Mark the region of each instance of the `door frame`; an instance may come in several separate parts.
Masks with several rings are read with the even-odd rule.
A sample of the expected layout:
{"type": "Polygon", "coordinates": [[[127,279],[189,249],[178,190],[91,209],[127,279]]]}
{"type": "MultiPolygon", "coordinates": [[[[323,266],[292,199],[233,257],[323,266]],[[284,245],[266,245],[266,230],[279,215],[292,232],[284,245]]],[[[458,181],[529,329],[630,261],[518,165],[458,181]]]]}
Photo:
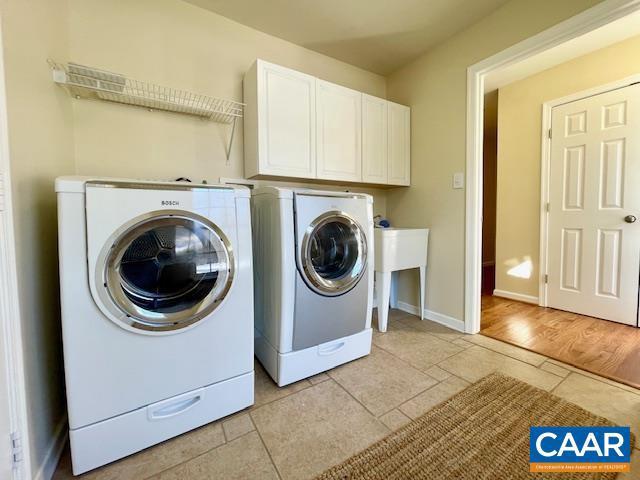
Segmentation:
{"type": "Polygon", "coordinates": [[[4,50],[0,26],[0,329],[3,343],[2,348],[5,353],[4,364],[6,368],[8,385],[0,385],[0,390],[6,389],[9,397],[9,419],[11,430],[19,435],[19,441],[21,446],[22,460],[13,471],[13,480],[34,478],[31,471],[30,440],[27,412],[26,386],[20,308],[18,290],[14,220],[11,179],[8,122],[5,80],[4,50]]]}
{"type": "Polygon", "coordinates": [[[552,138],[550,138],[548,133],[552,127],[552,111],[555,107],[611,91],[625,88],[640,81],[640,73],[625,78],[585,90],[543,103],[542,112],[541,151],[541,179],[540,202],[540,240],[539,263],[539,306],[548,307],[548,284],[545,280],[545,276],[548,272],[548,225],[549,213],[547,206],[549,199],[549,192],[551,153],[552,138]]]}
{"type": "Polygon", "coordinates": [[[518,43],[467,68],[466,151],[466,180],[467,184],[465,208],[465,272],[464,295],[465,299],[464,312],[465,332],[470,334],[479,333],[481,326],[482,215],[483,201],[482,168],[483,164],[483,124],[484,88],[486,75],[529,58],[633,13],[640,11],[640,0],[605,0],[600,3],[564,21],[518,43]]]}

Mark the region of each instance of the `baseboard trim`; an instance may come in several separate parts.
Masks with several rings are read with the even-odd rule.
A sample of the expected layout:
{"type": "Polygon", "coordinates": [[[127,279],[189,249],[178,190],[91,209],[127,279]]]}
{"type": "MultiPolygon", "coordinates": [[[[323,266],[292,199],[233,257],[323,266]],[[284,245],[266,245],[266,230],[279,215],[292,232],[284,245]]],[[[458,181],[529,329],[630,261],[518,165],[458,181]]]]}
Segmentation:
{"type": "MultiPolygon", "coordinates": [[[[426,309],[424,311],[424,317],[427,319],[443,325],[450,328],[465,333],[465,328],[464,321],[453,317],[426,309]]],[[[416,306],[402,301],[397,301],[397,308],[408,313],[419,316],[420,309],[416,306]]]]}
{"type": "Polygon", "coordinates": [[[538,305],[539,303],[539,298],[536,296],[527,295],[498,289],[493,290],[493,295],[495,296],[509,299],[523,302],[538,305]]]}
{"type": "Polygon", "coordinates": [[[465,325],[464,321],[450,316],[429,310],[425,308],[425,318],[448,327],[454,330],[464,333],[465,331],[465,325]]]}
{"type": "Polygon", "coordinates": [[[34,480],[51,480],[55,472],[61,457],[68,438],[67,415],[65,414],[56,426],[53,437],[50,443],[46,454],[37,470],[34,480]]]}
{"type": "Polygon", "coordinates": [[[399,301],[397,303],[396,309],[397,308],[407,313],[418,316],[419,314],[419,307],[416,306],[405,302],[399,301]]]}

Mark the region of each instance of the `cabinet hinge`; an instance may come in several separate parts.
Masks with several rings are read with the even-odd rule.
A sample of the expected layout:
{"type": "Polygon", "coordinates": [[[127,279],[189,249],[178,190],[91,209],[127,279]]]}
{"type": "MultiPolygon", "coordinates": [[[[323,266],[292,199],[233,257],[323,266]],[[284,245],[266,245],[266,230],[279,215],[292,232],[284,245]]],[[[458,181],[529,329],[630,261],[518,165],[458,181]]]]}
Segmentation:
{"type": "Polygon", "coordinates": [[[544,277],[544,283],[547,284],[548,284],[548,274],[545,274],[544,277]]]}
{"type": "Polygon", "coordinates": [[[548,130],[548,138],[551,139],[552,137],[552,130],[550,127],[548,130]]]}
{"type": "Polygon", "coordinates": [[[546,210],[546,212],[550,212],[550,202],[546,202],[545,208],[546,210]]]}
{"type": "Polygon", "coordinates": [[[21,435],[17,432],[12,432],[10,435],[12,464],[14,469],[18,468],[18,466],[22,463],[23,459],[23,451],[22,440],[21,435]]]}

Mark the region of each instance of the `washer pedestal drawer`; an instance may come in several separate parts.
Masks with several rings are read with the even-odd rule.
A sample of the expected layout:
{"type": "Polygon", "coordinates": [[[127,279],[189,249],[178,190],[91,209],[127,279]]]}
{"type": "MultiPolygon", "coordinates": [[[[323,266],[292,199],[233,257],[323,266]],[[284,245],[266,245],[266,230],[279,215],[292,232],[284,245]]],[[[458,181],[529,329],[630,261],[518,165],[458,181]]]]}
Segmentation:
{"type": "Polygon", "coordinates": [[[331,369],[337,366],[370,354],[372,339],[372,328],[367,328],[358,333],[318,345],[300,350],[281,353],[274,348],[256,331],[255,348],[256,355],[265,369],[276,382],[281,387],[312,376],[331,369]]]}
{"type": "Polygon", "coordinates": [[[254,400],[254,371],[160,401],[103,421],[70,431],[71,452],[74,475],[78,475],[136,452],[236,412],[253,404],[254,400]]]}

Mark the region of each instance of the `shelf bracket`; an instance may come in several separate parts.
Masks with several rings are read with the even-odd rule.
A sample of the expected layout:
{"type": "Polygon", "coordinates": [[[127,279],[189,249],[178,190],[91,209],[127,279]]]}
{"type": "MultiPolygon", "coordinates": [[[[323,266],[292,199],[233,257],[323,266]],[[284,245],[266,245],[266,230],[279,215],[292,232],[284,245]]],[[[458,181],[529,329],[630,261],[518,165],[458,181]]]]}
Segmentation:
{"type": "Polygon", "coordinates": [[[237,117],[234,117],[232,123],[231,133],[227,148],[226,149],[226,166],[230,165],[230,160],[231,150],[235,132],[237,120],[237,117]]]}

